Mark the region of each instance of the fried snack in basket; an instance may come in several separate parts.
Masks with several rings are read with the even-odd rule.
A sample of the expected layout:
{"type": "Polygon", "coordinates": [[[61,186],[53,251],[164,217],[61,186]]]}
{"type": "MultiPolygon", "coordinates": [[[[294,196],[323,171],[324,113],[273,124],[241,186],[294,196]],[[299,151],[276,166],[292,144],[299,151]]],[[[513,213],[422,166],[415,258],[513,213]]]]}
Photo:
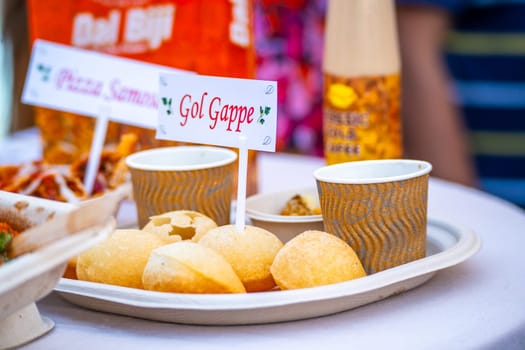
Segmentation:
{"type": "Polygon", "coordinates": [[[220,254],[211,249],[191,241],[180,241],[153,250],[143,273],[143,282],[145,289],[155,291],[185,293],[245,293],[243,285],[231,266],[220,254]]]}
{"type": "MultiPolygon", "coordinates": [[[[124,159],[130,154],[137,150],[138,137],[131,133],[122,135],[120,142],[115,150],[108,149],[104,149],[101,153],[98,171],[93,188],[93,193],[96,194],[103,192],[108,189],[114,189],[126,181],[128,174],[128,170],[124,159]]],[[[70,166],[70,173],[75,177],[83,181],[88,161],[89,154],[85,154],[70,166]]]]}
{"type": "Polygon", "coordinates": [[[366,276],[364,269],[354,250],[345,242],[336,236],[322,231],[310,230],[302,233],[286,243],[276,256],[271,267],[271,272],[279,288],[283,290],[304,288],[332,284],[366,276]]]}
{"type": "Polygon", "coordinates": [[[270,267],[278,251],[283,247],[283,243],[273,233],[258,227],[246,225],[243,231],[239,232],[235,225],[225,225],[208,231],[197,243],[213,249],[222,255],[232,266],[244,285],[248,292],[262,291],[269,290],[275,287],[275,283],[270,272],[270,267]]]}
{"type": "Polygon", "coordinates": [[[64,167],[47,165],[40,161],[35,161],[15,166],[14,165],[0,166],[0,190],[53,200],[65,202],[76,203],[87,198],[87,195],[83,186],[79,179],[70,175],[64,167]]]}
{"type": "Polygon", "coordinates": [[[181,239],[192,239],[193,241],[197,241],[206,233],[211,229],[218,227],[214,220],[199,212],[187,210],[177,210],[150,217],[150,221],[144,226],[143,230],[157,234],[169,243],[177,242],[181,239]]]}
{"type": "MultiPolygon", "coordinates": [[[[88,156],[86,155],[70,166],[66,165],[47,164],[39,160],[16,165],[6,165],[0,166],[0,190],[69,203],[77,203],[88,198],[83,182],[88,156]]],[[[102,195],[105,191],[115,189],[126,182],[129,174],[125,162],[125,157],[137,149],[137,136],[133,134],[124,134],[116,150],[104,149],[101,155],[99,170],[95,180],[93,195],[102,195]]]]}
{"type": "Polygon", "coordinates": [[[6,188],[8,186],[14,182],[17,176],[20,171],[21,166],[19,165],[4,165],[0,166],[0,189],[6,188]]]}
{"type": "Polygon", "coordinates": [[[142,278],[143,272],[152,250],[166,244],[163,240],[156,235],[145,231],[130,229],[125,230],[121,229],[113,232],[107,239],[88,250],[80,254],[77,258],[76,273],[78,279],[88,281],[122,286],[143,289],[142,278]]]}

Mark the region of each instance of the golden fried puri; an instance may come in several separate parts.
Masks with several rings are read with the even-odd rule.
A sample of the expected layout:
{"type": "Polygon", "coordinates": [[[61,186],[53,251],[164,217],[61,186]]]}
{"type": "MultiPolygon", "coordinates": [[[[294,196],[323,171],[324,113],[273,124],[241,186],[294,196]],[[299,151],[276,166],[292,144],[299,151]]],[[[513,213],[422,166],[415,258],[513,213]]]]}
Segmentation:
{"type": "Polygon", "coordinates": [[[248,292],[262,291],[269,290],[275,287],[275,283],[270,272],[270,267],[278,251],[282,248],[283,244],[273,233],[258,227],[247,225],[243,231],[239,232],[235,225],[226,225],[215,228],[209,231],[199,240],[199,244],[213,249],[222,255],[231,265],[241,280],[248,292]]]}
{"type": "Polygon", "coordinates": [[[366,274],[361,263],[354,250],[345,242],[339,238],[326,232],[311,230],[302,233],[286,243],[276,256],[271,267],[271,272],[276,283],[282,290],[304,288],[325,285],[349,280],[365,276],[366,274]]]}
{"type": "Polygon", "coordinates": [[[145,231],[152,232],[158,235],[164,239],[169,243],[173,243],[182,239],[191,239],[197,242],[199,238],[211,229],[217,227],[217,225],[214,220],[205,215],[195,211],[183,210],[177,210],[150,217],[150,220],[143,229],[145,231]]]}
{"type": "Polygon", "coordinates": [[[245,289],[229,263],[219,254],[211,249],[191,241],[183,241],[169,244],[153,250],[143,273],[143,280],[144,288],[148,290],[167,292],[188,293],[244,293],[245,289]]]}
{"type": "Polygon", "coordinates": [[[152,250],[166,244],[163,240],[156,235],[151,233],[139,230],[127,229],[129,230],[116,230],[104,241],[96,245],[90,249],[80,254],[77,258],[76,274],[78,279],[88,281],[143,289],[142,280],[143,271],[152,250]]]}

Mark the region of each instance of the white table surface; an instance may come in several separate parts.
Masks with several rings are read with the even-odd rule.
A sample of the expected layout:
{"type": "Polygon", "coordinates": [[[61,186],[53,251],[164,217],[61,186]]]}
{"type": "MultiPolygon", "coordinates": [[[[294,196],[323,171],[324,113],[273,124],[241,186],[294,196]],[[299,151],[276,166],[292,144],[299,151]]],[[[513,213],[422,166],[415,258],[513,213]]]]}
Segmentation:
{"type": "MultiPolygon", "coordinates": [[[[56,325],[51,332],[24,347],[28,349],[193,349],[462,349],[525,349],[525,216],[525,212],[506,202],[475,190],[432,178],[429,193],[429,215],[442,218],[473,229],[482,239],[482,248],[477,254],[459,265],[440,271],[429,281],[417,288],[366,306],[333,315],[306,320],[274,324],[241,326],[195,326],[149,321],[87,310],[71,304],[52,293],[37,304],[41,314],[53,320],[56,325]]],[[[322,159],[291,155],[261,153],[259,157],[259,191],[263,192],[314,185],[312,170],[324,164],[322,159]]]]}

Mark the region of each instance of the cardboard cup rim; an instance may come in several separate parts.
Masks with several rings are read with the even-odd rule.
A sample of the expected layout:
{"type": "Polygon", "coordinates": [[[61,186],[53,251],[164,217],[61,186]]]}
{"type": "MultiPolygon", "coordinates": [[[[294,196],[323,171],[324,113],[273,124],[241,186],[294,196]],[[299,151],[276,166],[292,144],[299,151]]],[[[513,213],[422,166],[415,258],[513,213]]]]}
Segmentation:
{"type": "Polygon", "coordinates": [[[432,169],[431,163],[422,160],[406,159],[381,159],[377,160],[367,160],[346,162],[332,165],[324,166],[315,170],[313,173],[314,178],[319,181],[330,183],[353,184],[360,184],[383,183],[399,181],[415,178],[430,173],[432,169]],[[387,176],[363,177],[353,177],[337,175],[333,173],[342,170],[354,169],[365,166],[389,165],[390,164],[419,165],[419,168],[405,173],[387,176]]]}
{"type": "Polygon", "coordinates": [[[237,153],[227,148],[210,146],[177,146],[163,147],[145,150],[134,153],[126,157],[126,165],[131,169],[151,171],[188,171],[205,169],[218,167],[230,164],[237,160],[237,153]],[[145,157],[150,157],[161,154],[171,153],[175,154],[186,150],[197,151],[202,150],[225,154],[225,159],[206,163],[186,165],[152,164],[144,164],[139,162],[138,159],[145,157]]]}

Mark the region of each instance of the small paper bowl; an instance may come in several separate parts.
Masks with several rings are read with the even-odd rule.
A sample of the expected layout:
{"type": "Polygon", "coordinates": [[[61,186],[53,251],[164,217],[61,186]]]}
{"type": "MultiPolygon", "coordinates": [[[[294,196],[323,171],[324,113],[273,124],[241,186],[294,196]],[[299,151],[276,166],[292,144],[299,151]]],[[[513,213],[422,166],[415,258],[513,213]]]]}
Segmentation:
{"type": "Polygon", "coordinates": [[[285,205],[287,201],[295,195],[313,195],[318,202],[317,190],[314,188],[299,188],[270,193],[262,193],[251,196],[246,199],[246,214],[252,225],[265,229],[275,234],[284,244],[297,235],[307,230],[324,230],[322,215],[309,215],[297,216],[280,215],[279,213],[285,205]]]}

